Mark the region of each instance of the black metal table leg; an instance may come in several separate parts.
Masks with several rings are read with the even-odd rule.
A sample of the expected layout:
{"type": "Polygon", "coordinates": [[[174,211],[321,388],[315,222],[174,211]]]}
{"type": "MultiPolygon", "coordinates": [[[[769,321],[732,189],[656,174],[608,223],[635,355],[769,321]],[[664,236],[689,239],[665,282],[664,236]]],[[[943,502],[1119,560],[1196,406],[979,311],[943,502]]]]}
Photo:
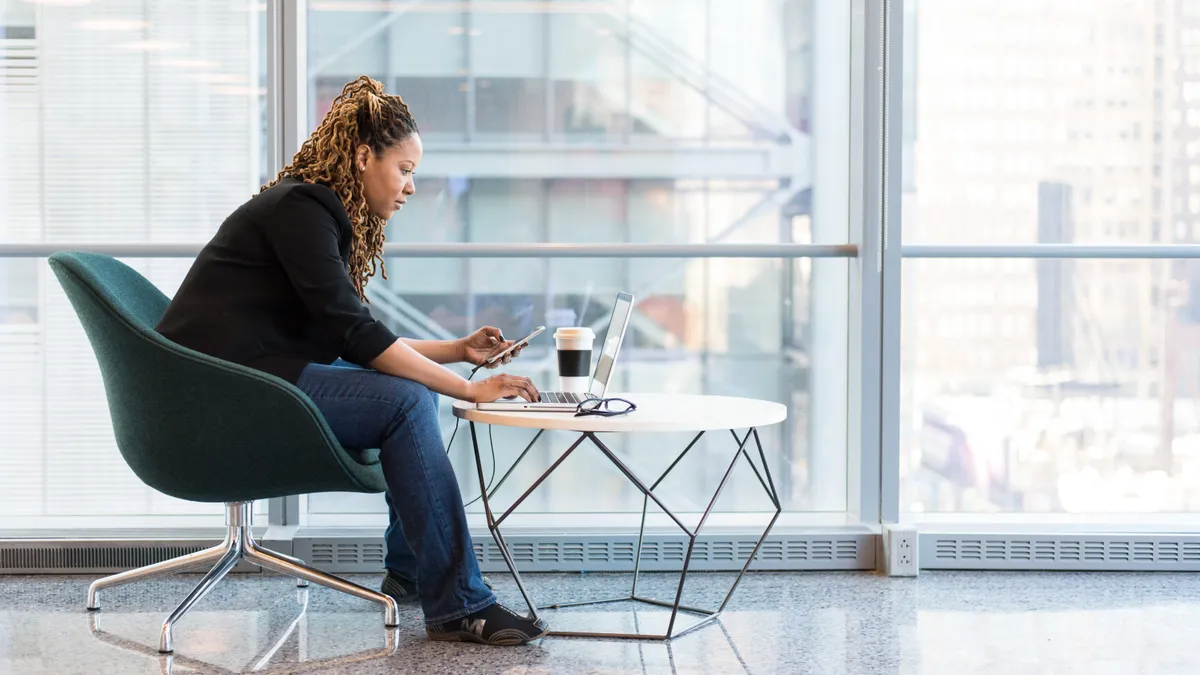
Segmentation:
{"type": "MultiPolygon", "coordinates": [[[[689,530],[684,524],[653,492],[694,447],[704,434],[699,433],[652,485],[647,486],[592,432],[584,432],[498,519],[494,516],[486,489],[483,465],[474,423],[471,422],[471,434],[488,528],[533,615],[538,616],[538,609],[553,609],[630,601],[672,609],[666,632],[662,634],[568,631],[550,631],[548,635],[555,636],[655,640],[669,640],[693,631],[718,619],[781,513],[781,507],[756,428],[750,428],[743,438],[731,429],[738,446],[694,531],[689,530]],[[577,449],[586,438],[629,480],[643,493],[643,510],[633,570],[634,579],[630,595],[594,600],[536,606],[527,592],[500,530],[500,524],[577,449]],[[747,462],[775,508],[774,514],[739,573],[719,608],[714,611],[680,604],[696,542],[705,523],[711,514],[737,463],[741,458],[747,462]],[[689,543],[674,600],[670,602],[639,596],[637,590],[648,505],[651,499],[688,535],[689,543]],[[678,614],[680,610],[701,616],[698,620],[681,630],[675,631],[678,614]],[[756,466],[745,446],[753,437],[762,465],[762,471],[756,466]]],[[[532,446],[532,441],[516,462],[522,460],[532,446]]],[[[511,467],[504,477],[512,473],[511,467]]]]}

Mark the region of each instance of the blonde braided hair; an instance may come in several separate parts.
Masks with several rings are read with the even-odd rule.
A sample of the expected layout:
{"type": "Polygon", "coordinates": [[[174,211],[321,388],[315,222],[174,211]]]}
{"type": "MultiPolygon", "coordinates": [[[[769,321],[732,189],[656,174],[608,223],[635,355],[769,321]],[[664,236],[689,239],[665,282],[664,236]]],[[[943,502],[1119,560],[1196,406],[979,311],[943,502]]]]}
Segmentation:
{"type": "Polygon", "coordinates": [[[365,144],[377,155],[417,133],[416,123],[401,96],[385,94],[381,83],[366,76],[362,76],[344,86],[321,123],[277,177],[261,189],[266,190],[287,176],[296,177],[306,182],[326,184],[335,192],[348,214],[353,233],[348,272],[360,298],[366,301],[365,285],[375,273],[377,262],[383,277],[387,279],[382,251],[385,238],[386,220],[371,213],[363,193],[362,182],[355,168],[356,148],[365,144]]]}

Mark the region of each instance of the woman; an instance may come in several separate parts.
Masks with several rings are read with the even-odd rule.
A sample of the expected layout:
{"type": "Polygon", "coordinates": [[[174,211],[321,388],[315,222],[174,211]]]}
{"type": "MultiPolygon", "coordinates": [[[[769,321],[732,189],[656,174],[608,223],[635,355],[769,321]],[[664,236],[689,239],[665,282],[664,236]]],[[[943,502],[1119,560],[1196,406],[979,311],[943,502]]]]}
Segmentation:
{"type": "Polygon", "coordinates": [[[517,395],[536,402],[539,393],[529,379],[505,374],[470,382],[441,365],[464,361],[477,365],[511,344],[495,328],[485,327],[458,341],[401,340],[369,313],[363,288],[382,260],[385,224],[415,192],[413,175],[422,158],[422,145],[414,119],[399,96],[383,94],[382,84],[362,76],[345,87],[322,122],[276,179],[230,215],[199,255],[157,328],[164,336],[190,348],[264,371],[296,384],[315,402],[340,442],[349,449],[379,448],[390,513],[383,591],[401,601],[420,599],[430,639],[504,645],[521,644],[543,636],[549,626],[501,607],[478,570],[460,493],[442,439],[437,416],[437,393],[468,401],[489,401],[517,395]]]}

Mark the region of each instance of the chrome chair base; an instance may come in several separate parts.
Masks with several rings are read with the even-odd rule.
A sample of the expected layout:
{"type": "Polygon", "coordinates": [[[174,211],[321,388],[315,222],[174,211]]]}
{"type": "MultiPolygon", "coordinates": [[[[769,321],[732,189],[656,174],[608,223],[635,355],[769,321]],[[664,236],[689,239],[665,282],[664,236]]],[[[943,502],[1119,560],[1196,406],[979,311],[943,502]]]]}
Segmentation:
{"type": "Polygon", "coordinates": [[[264,569],[297,578],[297,586],[305,587],[311,582],[383,605],[385,610],[384,626],[393,627],[399,624],[397,602],[391,597],[309,567],[301,560],[263,548],[255,540],[251,531],[252,502],[232,502],[226,504],[227,533],[223,542],[211,548],[99,579],[93,582],[88,588],[87,609],[99,610],[99,590],[156,576],[180,572],[202,566],[213,565],[196,586],[163,623],[159,645],[160,653],[173,653],[173,626],[242,559],[264,569]]]}

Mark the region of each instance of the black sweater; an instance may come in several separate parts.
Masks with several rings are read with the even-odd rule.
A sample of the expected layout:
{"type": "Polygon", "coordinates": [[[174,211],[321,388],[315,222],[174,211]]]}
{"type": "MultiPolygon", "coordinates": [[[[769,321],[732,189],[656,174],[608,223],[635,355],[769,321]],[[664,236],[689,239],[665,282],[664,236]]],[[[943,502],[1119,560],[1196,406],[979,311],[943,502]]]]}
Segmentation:
{"type": "Polygon", "coordinates": [[[355,291],[347,269],[353,231],[346,211],[331,188],[289,177],[246,202],[231,214],[200,253],[156,329],[176,343],[219,358],[258,369],[295,383],[307,363],[329,364],[339,357],[365,367],[398,338],[386,326],[375,320],[355,291]]]}

